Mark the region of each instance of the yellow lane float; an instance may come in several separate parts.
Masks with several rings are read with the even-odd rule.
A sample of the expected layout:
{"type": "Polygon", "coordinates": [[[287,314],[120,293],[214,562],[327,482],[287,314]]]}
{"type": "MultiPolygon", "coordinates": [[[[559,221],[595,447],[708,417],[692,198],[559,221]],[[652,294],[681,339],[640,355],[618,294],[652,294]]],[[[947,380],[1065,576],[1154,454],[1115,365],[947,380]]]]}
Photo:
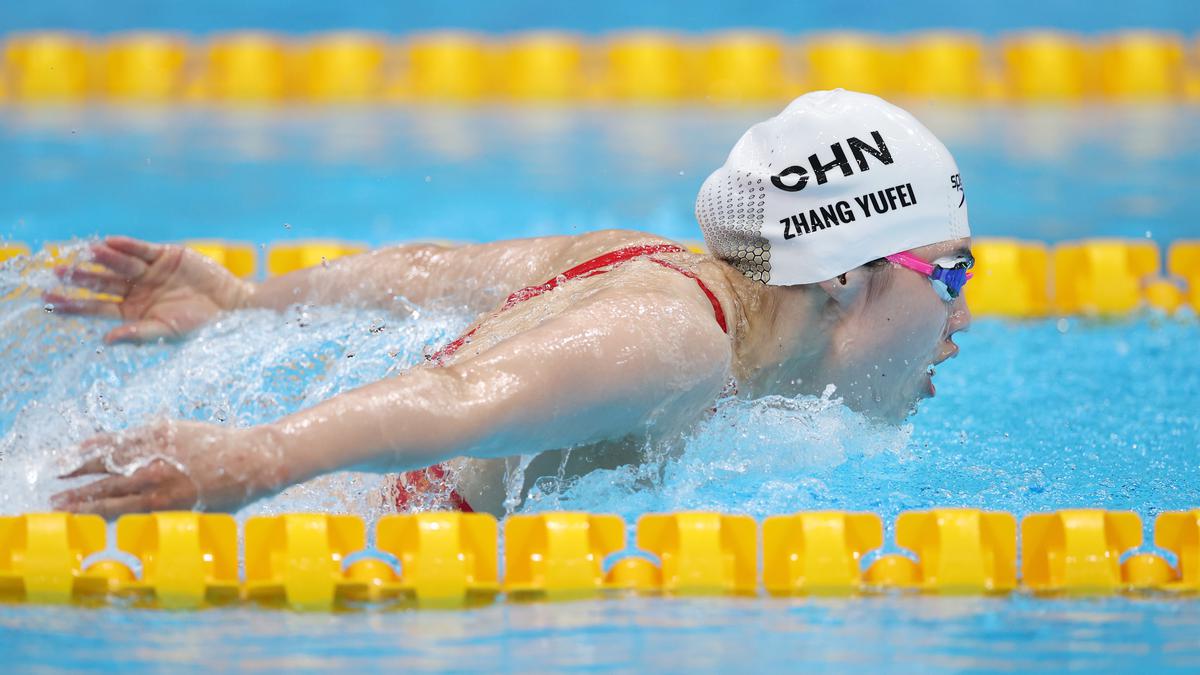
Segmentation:
{"type": "Polygon", "coordinates": [[[7,41],[4,51],[4,62],[11,88],[10,96],[18,100],[36,102],[60,102],[79,101],[87,97],[90,92],[92,76],[88,47],[84,38],[75,34],[59,32],[42,32],[14,36],[7,41]]]}
{"type": "Polygon", "coordinates": [[[1017,551],[1016,520],[1011,514],[964,508],[954,509],[947,508],[903,513],[896,520],[896,542],[900,546],[917,554],[917,578],[914,585],[922,590],[949,593],[990,593],[1012,591],[1016,586],[1016,555],[1017,551]]]}
{"type": "Polygon", "coordinates": [[[1169,588],[1194,592],[1200,591],[1200,508],[1181,512],[1167,512],[1159,514],[1155,523],[1154,541],[1155,545],[1174,554],[1178,561],[1176,581],[1167,584],[1169,588]]]}
{"type": "Polygon", "coordinates": [[[570,598],[594,595],[605,587],[604,561],[606,557],[625,548],[625,522],[618,516],[567,512],[532,515],[513,515],[507,519],[504,530],[505,559],[504,590],[511,598],[570,598]]]}
{"type": "Polygon", "coordinates": [[[219,35],[209,43],[200,79],[191,86],[190,97],[238,103],[271,103],[281,101],[288,94],[288,47],[283,38],[267,33],[249,31],[219,35]]]}
{"type": "Polygon", "coordinates": [[[1001,43],[1007,96],[1018,101],[1077,101],[1094,90],[1092,67],[1092,47],[1077,37],[1068,34],[1045,31],[1037,31],[1007,36],[1001,43]]]}
{"type": "Polygon", "coordinates": [[[1108,98],[1117,100],[1148,101],[1174,100],[1181,98],[1184,90],[1184,52],[1182,42],[1177,35],[1142,31],[1135,31],[1117,34],[1102,41],[1100,47],[1099,68],[1101,93],[1108,98]]]}
{"type": "Polygon", "coordinates": [[[661,592],[674,595],[691,595],[754,594],[757,584],[757,525],[749,516],[726,515],[708,512],[686,512],[674,514],[649,514],[638,518],[636,539],[638,548],[654,555],[660,560],[661,592]]]}
{"type": "Polygon", "coordinates": [[[1167,273],[1182,280],[1187,286],[1187,300],[1195,311],[1200,313],[1200,240],[1181,240],[1173,243],[1168,251],[1167,273]]]}
{"type": "Polygon", "coordinates": [[[879,94],[957,100],[1075,101],[1092,95],[1120,101],[1200,100],[1200,73],[1190,66],[1183,39],[1175,33],[1128,31],[1092,39],[1065,33],[1034,31],[1004,36],[996,45],[998,58],[993,65],[982,36],[973,33],[939,32],[915,35],[898,46],[886,36],[837,32],[812,34],[794,43],[769,34],[740,31],[716,34],[693,40],[677,34],[644,30],[608,35],[594,42],[575,35],[547,31],[495,37],[448,31],[413,34],[394,47],[390,36],[350,32],[290,38],[249,30],[218,35],[204,49],[192,49],[183,37],[162,33],[138,32],[100,40],[93,47],[83,35],[52,31],[15,34],[6,41],[0,100],[80,102],[95,92],[113,100],[161,102],[179,99],[242,103],[271,103],[290,98],[310,102],[357,102],[387,100],[474,102],[497,96],[513,100],[559,101],[596,99],[661,102],[697,99],[719,103],[776,101],[801,93],[800,78],[808,89],[846,88],[879,94]],[[803,79],[789,71],[793,62],[804,66],[803,79]]]}
{"type": "Polygon", "coordinates": [[[840,594],[853,593],[862,587],[861,559],[865,554],[883,545],[882,521],[876,514],[829,511],[767,517],[763,522],[763,585],[768,593],[781,596],[801,594],[840,594]]]}
{"type": "Polygon", "coordinates": [[[244,595],[246,599],[267,604],[281,604],[300,610],[327,610],[348,598],[367,595],[362,582],[346,579],[342,571],[342,564],[346,557],[363,549],[366,543],[364,522],[356,516],[313,514],[290,514],[279,516],[251,517],[245,523],[245,574],[244,595]]]}
{"type": "Polygon", "coordinates": [[[902,88],[905,93],[913,97],[959,100],[970,100],[979,98],[984,90],[985,76],[983,66],[983,43],[979,36],[966,33],[929,33],[909,39],[901,50],[900,73],[903,79],[902,88]]]}
{"type": "Polygon", "coordinates": [[[240,278],[249,278],[254,276],[257,271],[258,254],[254,246],[248,243],[231,242],[216,240],[192,240],[184,243],[187,247],[200,253],[212,259],[240,278]]]}
{"type": "Polygon", "coordinates": [[[0,596],[8,599],[47,604],[63,604],[91,595],[103,595],[110,591],[107,576],[83,570],[84,559],[106,549],[106,525],[99,516],[58,513],[36,513],[12,517],[0,517],[0,596]]]}
{"type": "Polygon", "coordinates": [[[1123,553],[1140,545],[1142,541],[1141,519],[1133,512],[1104,511],[1097,509],[1074,509],[1026,516],[1021,525],[1022,555],[1022,576],[1024,584],[1033,591],[1110,592],[1118,589],[1125,584],[1119,559],[1123,553]]]}
{"type": "MultiPolygon", "coordinates": [[[[244,581],[238,578],[237,526],[231,516],[183,511],[121,516],[116,525],[118,553],[135,557],[142,574],[139,579],[107,546],[105,523],[98,517],[48,512],[0,518],[0,599],[41,603],[100,602],[111,596],[134,596],[137,605],[182,609],[243,601],[302,610],[350,609],[362,602],[391,602],[394,607],[459,608],[491,602],[502,589],[512,601],[581,599],[623,590],[652,595],[755,595],[759,592],[757,524],[751,517],[705,512],[650,514],[638,519],[637,547],[604,571],[605,561],[625,552],[625,522],[618,516],[568,512],[510,516],[505,528],[505,580],[500,586],[498,526],[492,515],[436,512],[384,516],[376,524],[375,549],[367,549],[365,523],[357,516],[306,514],[252,517],[245,522],[244,581]]],[[[1020,589],[1039,594],[1088,594],[1149,591],[1194,594],[1200,591],[1200,509],[1158,515],[1153,543],[1175,557],[1177,566],[1155,553],[1136,551],[1142,542],[1141,521],[1134,512],[1075,509],[1027,515],[1020,525],[1021,567],[1017,582],[1017,522],[1011,514],[964,507],[900,513],[895,525],[896,544],[908,552],[879,555],[864,573],[862,563],[883,546],[882,521],[871,513],[805,512],[765,518],[762,528],[762,589],[775,596],[911,591],[941,594],[1001,594],[1020,589]]]]}
{"type": "Polygon", "coordinates": [[[1158,248],[1151,242],[1132,240],[1088,240],[1081,242],[1067,242],[1055,247],[1053,258],[1053,288],[1055,309],[1061,314],[1081,314],[1111,318],[1126,315],[1138,308],[1142,301],[1143,287],[1147,280],[1156,276],[1160,269],[1158,248]]]}
{"type": "Polygon", "coordinates": [[[803,47],[807,69],[805,82],[809,89],[818,90],[841,88],[885,96],[895,91],[896,51],[893,45],[883,36],[852,33],[837,33],[812,36],[805,41],[803,47]]]}
{"type": "Polygon", "coordinates": [[[111,100],[150,102],[167,102],[179,98],[183,93],[188,55],[188,45],[184,39],[173,35],[158,33],[133,33],[114,37],[105,42],[101,50],[100,89],[111,100]]]}
{"type": "Polygon", "coordinates": [[[502,44],[498,70],[498,80],[505,96],[517,101],[564,101],[577,99],[583,95],[585,82],[585,55],[587,51],[581,38],[572,34],[549,32],[536,32],[518,35],[502,44]]]}
{"type": "Polygon", "coordinates": [[[1049,280],[1050,256],[1045,244],[1006,239],[977,239],[971,247],[976,259],[973,279],[964,289],[964,295],[972,313],[981,316],[1000,316],[1014,318],[1040,317],[1049,313],[1050,305],[1049,280]]]}
{"type": "Polygon", "coordinates": [[[386,46],[384,38],[362,33],[345,32],[319,35],[304,43],[298,50],[296,92],[302,100],[321,103],[357,103],[370,101],[379,97],[383,89],[386,46]]]}
{"type": "Polygon", "coordinates": [[[692,96],[694,92],[693,72],[694,48],[680,36],[658,32],[630,32],[610,37],[605,44],[601,95],[616,100],[651,102],[667,102],[678,101],[692,96]]]}
{"type": "Polygon", "coordinates": [[[1168,314],[1172,314],[1185,304],[1187,299],[1184,290],[1176,283],[1168,279],[1159,279],[1148,280],[1144,290],[1144,298],[1147,305],[1168,314]]]}
{"type": "Polygon", "coordinates": [[[441,32],[414,36],[401,47],[402,76],[389,87],[390,98],[424,100],[466,103],[476,102],[492,93],[492,54],[490,45],[483,36],[460,32],[441,32]]]}
{"type": "Polygon", "coordinates": [[[280,275],[307,268],[327,264],[331,261],[341,257],[358,254],[368,250],[365,246],[353,243],[325,240],[303,240],[305,241],[285,242],[274,245],[268,250],[267,261],[267,273],[272,276],[280,275]]]}
{"type": "Polygon", "coordinates": [[[232,516],[225,514],[203,514],[192,512],[162,512],[146,515],[125,515],[117,521],[117,544],[120,549],[135,556],[141,563],[142,573],[140,581],[127,583],[122,586],[122,591],[150,596],[158,606],[169,608],[195,608],[210,604],[230,603],[239,599],[237,526],[232,516]]]}
{"type": "Polygon", "coordinates": [[[732,32],[715,35],[703,44],[700,93],[704,99],[715,102],[764,102],[777,100],[799,91],[785,69],[785,48],[781,39],[775,35],[747,32],[732,32]]]}
{"type": "Polygon", "coordinates": [[[413,596],[420,607],[461,607],[490,602],[499,591],[497,542],[498,528],[495,518],[487,514],[448,512],[424,513],[386,516],[380,519],[376,532],[376,547],[400,560],[401,576],[398,586],[413,596]]]}

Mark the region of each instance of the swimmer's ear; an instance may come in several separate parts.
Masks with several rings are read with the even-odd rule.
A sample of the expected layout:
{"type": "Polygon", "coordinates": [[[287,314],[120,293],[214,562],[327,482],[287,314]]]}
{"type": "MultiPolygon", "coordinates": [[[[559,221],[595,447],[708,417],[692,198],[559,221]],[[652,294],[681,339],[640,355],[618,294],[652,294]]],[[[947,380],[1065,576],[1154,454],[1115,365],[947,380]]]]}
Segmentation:
{"type": "Polygon", "coordinates": [[[864,297],[869,285],[872,271],[865,267],[859,267],[826,281],[818,282],[817,286],[837,304],[844,308],[849,308],[864,297]]]}

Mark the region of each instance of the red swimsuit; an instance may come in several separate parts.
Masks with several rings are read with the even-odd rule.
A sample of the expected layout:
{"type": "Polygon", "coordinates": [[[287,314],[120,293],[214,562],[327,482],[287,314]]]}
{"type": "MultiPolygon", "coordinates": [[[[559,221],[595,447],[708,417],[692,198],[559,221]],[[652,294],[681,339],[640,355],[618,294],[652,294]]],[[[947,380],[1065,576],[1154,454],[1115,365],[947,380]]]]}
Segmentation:
{"type": "MultiPolygon", "coordinates": [[[[607,272],[631,260],[656,254],[685,252],[684,248],[671,244],[651,244],[625,247],[586,261],[541,284],[524,288],[512,293],[497,312],[502,312],[521,302],[555,289],[561,283],[569,280],[586,278],[607,272]]],[[[424,469],[406,472],[397,478],[395,503],[398,510],[404,511],[418,505],[419,498],[430,492],[445,492],[450,506],[457,511],[473,512],[472,508],[452,486],[445,465],[439,464],[424,469]]],[[[694,280],[712,304],[716,321],[723,331],[728,332],[725,315],[717,298],[697,275],[672,263],[649,256],[650,261],[680,273],[694,280]]],[[[426,358],[440,365],[469,341],[478,329],[478,325],[426,358]]]]}

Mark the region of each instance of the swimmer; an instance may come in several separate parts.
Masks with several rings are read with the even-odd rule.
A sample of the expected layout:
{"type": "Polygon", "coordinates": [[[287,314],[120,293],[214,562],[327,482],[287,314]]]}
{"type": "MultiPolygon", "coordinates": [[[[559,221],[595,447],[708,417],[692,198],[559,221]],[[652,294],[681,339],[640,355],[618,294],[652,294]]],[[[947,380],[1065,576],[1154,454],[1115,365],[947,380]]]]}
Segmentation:
{"type": "Polygon", "coordinates": [[[695,212],[711,255],[695,253],[653,234],[616,230],[458,246],[406,245],[384,248],[252,285],[186,248],[112,236],[92,247],[96,268],[59,269],[65,284],[118,297],[114,302],[53,293],[46,297],[61,313],[107,317],[121,322],[105,337],[110,343],[180,338],[226,311],[313,303],[391,307],[447,301],[467,306],[479,316],[463,336],[438,349],[417,366],[269,423],[244,429],[176,419],[91,438],[79,446],[78,464],[63,477],[99,476],[98,480],[53,496],[54,508],[107,515],[169,509],[230,511],[313,477],[345,468],[398,474],[397,508],[419,507],[422,491],[441,492],[453,508],[504,514],[504,457],[539,452],[527,475],[580,474],[599,467],[638,463],[646,443],[683,434],[707,416],[721,396],[819,395],[831,384],[847,405],[875,418],[900,421],[934,391],[932,367],[958,353],[951,337],[971,320],[961,292],[973,263],[963,182],[948,150],[909,113],[872,96],[838,90],[804,94],[777,116],[750,128],[700,190],[695,212]]]}

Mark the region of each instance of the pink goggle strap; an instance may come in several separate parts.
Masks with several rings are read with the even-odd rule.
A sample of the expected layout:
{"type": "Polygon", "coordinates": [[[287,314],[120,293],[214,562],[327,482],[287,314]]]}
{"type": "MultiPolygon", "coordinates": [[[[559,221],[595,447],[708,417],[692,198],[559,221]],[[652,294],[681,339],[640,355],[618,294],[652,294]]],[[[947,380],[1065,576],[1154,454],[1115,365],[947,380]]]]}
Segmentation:
{"type": "MultiPolygon", "coordinates": [[[[906,268],[930,277],[934,275],[935,265],[924,261],[907,252],[902,252],[886,256],[885,259],[906,268]]],[[[969,279],[973,278],[973,273],[967,270],[965,278],[969,279]]]]}

